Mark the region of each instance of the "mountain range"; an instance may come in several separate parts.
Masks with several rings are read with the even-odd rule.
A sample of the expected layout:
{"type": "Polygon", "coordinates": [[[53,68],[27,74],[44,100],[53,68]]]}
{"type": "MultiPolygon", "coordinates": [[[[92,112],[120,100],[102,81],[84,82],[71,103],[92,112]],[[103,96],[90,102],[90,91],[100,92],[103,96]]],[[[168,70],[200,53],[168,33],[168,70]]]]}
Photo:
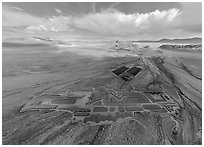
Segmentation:
{"type": "Polygon", "coordinates": [[[165,38],[158,40],[155,41],[151,40],[146,40],[132,41],[135,42],[144,42],[159,43],[173,43],[188,44],[202,44],[202,38],[198,37],[194,37],[192,38],[177,39],[169,39],[165,38]]]}

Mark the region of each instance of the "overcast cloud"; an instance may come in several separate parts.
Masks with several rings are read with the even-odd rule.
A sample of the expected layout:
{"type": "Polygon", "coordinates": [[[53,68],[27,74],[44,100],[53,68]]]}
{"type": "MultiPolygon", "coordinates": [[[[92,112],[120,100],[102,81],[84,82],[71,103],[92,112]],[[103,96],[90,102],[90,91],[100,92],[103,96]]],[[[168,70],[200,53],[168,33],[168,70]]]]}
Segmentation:
{"type": "Polygon", "coordinates": [[[77,15],[71,15],[71,13],[62,13],[66,11],[59,8],[54,8],[52,15],[45,15],[39,16],[27,12],[22,8],[15,6],[11,6],[7,3],[3,5],[3,9],[2,13],[3,17],[3,27],[4,35],[9,29],[20,29],[26,33],[31,34],[38,32],[38,34],[43,33],[55,32],[66,35],[67,33],[84,37],[95,37],[99,38],[110,37],[117,37],[124,38],[128,36],[133,38],[140,39],[146,39],[145,35],[149,38],[160,37],[165,34],[169,32],[169,36],[163,36],[173,38],[186,37],[192,37],[188,35],[196,36],[194,35],[200,36],[202,32],[202,13],[201,3],[180,3],[180,8],[174,8],[174,7],[163,10],[156,9],[148,12],[138,12],[136,8],[135,13],[127,13],[123,12],[117,8],[118,5],[123,6],[118,3],[111,3],[107,8],[101,7],[99,11],[97,8],[97,3],[90,4],[90,12],[86,13],[80,13],[77,15]]]}

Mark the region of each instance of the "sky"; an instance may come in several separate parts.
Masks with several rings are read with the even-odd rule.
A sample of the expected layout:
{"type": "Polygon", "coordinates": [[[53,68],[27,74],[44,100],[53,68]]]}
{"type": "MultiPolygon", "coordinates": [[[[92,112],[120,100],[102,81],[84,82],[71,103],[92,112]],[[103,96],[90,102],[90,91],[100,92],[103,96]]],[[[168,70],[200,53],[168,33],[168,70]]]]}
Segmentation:
{"type": "Polygon", "coordinates": [[[123,40],[155,40],[163,38],[177,38],[202,37],[202,2],[196,2],[192,3],[186,2],[153,2],[120,2],[115,3],[111,2],[65,2],[32,2],[4,2],[2,5],[2,21],[3,39],[7,38],[24,37],[48,37],[61,40],[114,40],[118,39],[123,40]]]}

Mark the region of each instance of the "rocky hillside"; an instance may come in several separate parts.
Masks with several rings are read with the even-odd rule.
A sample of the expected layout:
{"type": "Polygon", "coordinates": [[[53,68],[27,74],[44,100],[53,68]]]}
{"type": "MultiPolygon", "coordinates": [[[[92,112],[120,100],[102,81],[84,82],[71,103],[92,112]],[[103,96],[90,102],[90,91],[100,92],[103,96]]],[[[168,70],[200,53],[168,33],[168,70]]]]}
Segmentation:
{"type": "Polygon", "coordinates": [[[158,48],[165,49],[169,49],[184,50],[201,50],[202,49],[202,45],[201,44],[191,45],[176,45],[164,44],[162,45],[158,48]]]}
{"type": "Polygon", "coordinates": [[[121,51],[132,51],[139,48],[138,45],[133,43],[129,41],[118,41],[118,40],[112,43],[112,48],[110,49],[121,51]]]}

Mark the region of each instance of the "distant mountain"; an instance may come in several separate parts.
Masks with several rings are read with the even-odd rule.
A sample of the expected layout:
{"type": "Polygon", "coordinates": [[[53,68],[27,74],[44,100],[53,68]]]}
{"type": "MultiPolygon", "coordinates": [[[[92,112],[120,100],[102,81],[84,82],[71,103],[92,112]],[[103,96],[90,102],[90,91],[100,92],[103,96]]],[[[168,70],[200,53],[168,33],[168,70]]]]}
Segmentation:
{"type": "Polygon", "coordinates": [[[178,50],[202,50],[202,45],[201,44],[193,45],[194,44],[190,45],[183,45],[185,44],[181,45],[182,44],[178,45],[180,44],[174,45],[168,44],[164,44],[159,47],[159,48],[163,49],[178,50]]]}
{"type": "Polygon", "coordinates": [[[134,41],[135,42],[148,42],[155,43],[153,42],[158,43],[170,43],[185,44],[202,44],[202,38],[196,37],[192,38],[188,38],[180,39],[169,39],[165,38],[155,41],[150,40],[146,40],[134,41]]]}
{"type": "Polygon", "coordinates": [[[192,38],[188,38],[182,39],[168,39],[164,38],[160,40],[158,40],[158,42],[165,43],[183,43],[187,44],[185,43],[190,44],[202,44],[202,38],[196,37],[192,38]]]}

